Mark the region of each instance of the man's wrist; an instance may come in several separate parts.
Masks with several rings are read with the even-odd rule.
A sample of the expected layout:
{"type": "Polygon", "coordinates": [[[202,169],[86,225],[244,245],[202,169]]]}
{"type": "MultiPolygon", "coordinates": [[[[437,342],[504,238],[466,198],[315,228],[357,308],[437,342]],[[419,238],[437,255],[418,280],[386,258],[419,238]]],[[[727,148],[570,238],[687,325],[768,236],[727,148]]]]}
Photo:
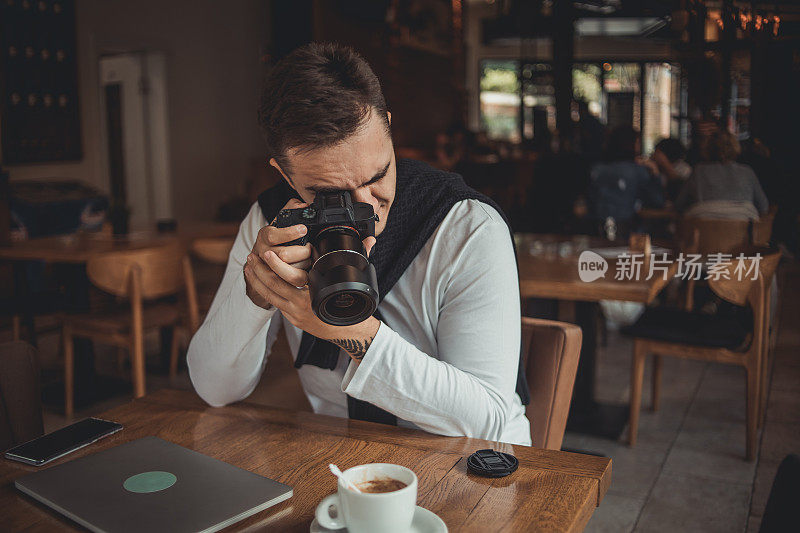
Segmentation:
{"type": "Polygon", "coordinates": [[[380,327],[380,321],[374,317],[370,317],[361,323],[350,326],[346,326],[332,327],[325,339],[335,344],[346,351],[354,361],[361,361],[368,350],[376,335],[380,327]]]}

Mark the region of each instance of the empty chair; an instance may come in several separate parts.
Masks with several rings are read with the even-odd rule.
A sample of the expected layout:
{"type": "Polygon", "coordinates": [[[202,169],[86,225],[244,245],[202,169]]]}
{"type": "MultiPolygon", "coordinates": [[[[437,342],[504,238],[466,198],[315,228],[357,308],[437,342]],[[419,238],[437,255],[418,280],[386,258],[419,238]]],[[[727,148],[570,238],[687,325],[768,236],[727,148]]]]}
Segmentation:
{"type": "MultiPolygon", "coordinates": [[[[187,295],[191,305],[197,309],[197,315],[188,318],[188,328],[179,327],[174,336],[174,347],[171,353],[169,374],[171,381],[176,378],[178,369],[179,349],[182,338],[186,344],[199,327],[203,316],[208,312],[219,285],[219,280],[214,280],[209,283],[198,284],[190,261],[187,257],[187,295]]],[[[190,247],[191,255],[205,263],[224,267],[227,263],[234,239],[230,237],[195,238],[190,247]]]]}
{"type": "MultiPolygon", "coordinates": [[[[162,246],[130,251],[112,252],[90,259],[87,264],[87,274],[91,283],[107,293],[128,300],[127,304],[108,311],[104,310],[77,315],[67,315],[64,322],[63,333],[65,368],[65,411],[68,417],[73,414],[73,337],[83,337],[127,349],[131,356],[134,397],[142,397],[146,391],[145,376],[144,331],[181,325],[183,316],[188,316],[192,325],[198,322],[197,304],[191,297],[194,289],[190,262],[179,245],[175,243],[162,246]],[[182,313],[179,304],[155,301],[165,297],[178,295],[186,291],[186,312],[182,313]]],[[[177,335],[173,334],[172,352],[177,351],[177,335]]]]}
{"type": "MultiPolygon", "coordinates": [[[[213,265],[226,266],[227,264],[230,252],[234,243],[234,239],[230,237],[215,237],[211,238],[199,238],[194,240],[191,246],[191,251],[193,256],[202,261],[213,265]]],[[[197,287],[198,303],[201,315],[207,312],[216,293],[220,279],[211,284],[202,284],[197,287]]]]}
{"type": "Polygon", "coordinates": [[[0,451],[33,439],[43,434],[43,422],[39,378],[40,380],[36,351],[35,347],[25,342],[16,341],[0,344],[0,451]]]}
{"type": "MultiPolygon", "coordinates": [[[[752,245],[767,246],[771,238],[772,224],[775,212],[771,210],[759,220],[743,220],[684,217],[679,220],[677,237],[683,251],[690,254],[700,254],[704,256],[729,253],[735,249],[752,245]]],[[[692,309],[694,302],[694,293],[697,282],[692,279],[687,282],[685,304],[687,309],[692,309]]]]}
{"type": "Polygon", "coordinates": [[[525,412],[531,423],[532,443],[535,447],[560,450],[567,421],[580,352],[582,337],[581,329],[576,325],[555,321],[522,317],[522,328],[523,363],[532,398],[525,412]]]}
{"type": "Polygon", "coordinates": [[[771,237],[772,215],[765,215],[762,220],[740,220],[685,217],[680,219],[678,229],[678,240],[684,243],[684,248],[693,248],[691,252],[700,254],[727,253],[735,248],[750,245],[767,245],[771,237]]]}
{"type": "Polygon", "coordinates": [[[738,306],[737,312],[710,315],[686,310],[661,307],[649,308],[635,324],[622,331],[634,338],[634,348],[631,381],[629,442],[632,447],[636,443],[645,358],[654,354],[653,389],[653,407],[657,408],[661,374],[661,356],[671,356],[743,366],[746,373],[746,414],[747,418],[746,451],[747,461],[754,458],[757,427],[760,421],[761,404],[764,397],[761,392],[767,345],[765,338],[769,329],[769,313],[766,307],[769,287],[780,256],[779,252],[766,248],[750,247],[732,251],[735,257],[740,251],[746,259],[741,261],[735,260],[721,265],[719,278],[711,277],[708,281],[710,289],[722,299],[738,306]],[[746,273],[750,268],[757,269],[757,279],[753,279],[753,270],[748,276],[736,272],[740,264],[746,273]],[[758,253],[761,260],[751,259],[758,253]]]}

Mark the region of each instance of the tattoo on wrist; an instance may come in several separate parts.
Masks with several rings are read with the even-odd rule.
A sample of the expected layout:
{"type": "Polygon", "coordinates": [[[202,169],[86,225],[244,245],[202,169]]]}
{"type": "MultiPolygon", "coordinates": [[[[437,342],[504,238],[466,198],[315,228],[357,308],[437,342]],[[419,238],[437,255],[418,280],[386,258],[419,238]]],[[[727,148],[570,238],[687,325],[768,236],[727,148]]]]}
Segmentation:
{"type": "Polygon", "coordinates": [[[363,341],[352,339],[333,339],[330,341],[343,349],[354,359],[359,361],[362,360],[367,351],[368,350],[372,340],[368,338],[363,341]]]}

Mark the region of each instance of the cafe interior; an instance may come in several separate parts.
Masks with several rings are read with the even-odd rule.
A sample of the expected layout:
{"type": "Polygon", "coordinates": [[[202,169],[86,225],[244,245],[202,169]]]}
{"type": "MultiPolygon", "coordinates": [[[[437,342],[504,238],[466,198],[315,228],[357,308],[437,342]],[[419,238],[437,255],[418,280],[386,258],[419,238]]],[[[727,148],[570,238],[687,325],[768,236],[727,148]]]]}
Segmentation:
{"type": "MultiPolygon", "coordinates": [[[[0,111],[0,420],[0,530],[193,531],[205,530],[350,531],[426,531],[767,532],[800,531],[800,174],[800,4],[791,0],[159,0],[9,0],[2,3],[2,102],[0,111]],[[375,310],[381,328],[359,353],[336,341],[332,368],[299,368],[300,338],[322,340],[252,297],[248,253],[269,223],[262,193],[293,183],[265,141],[263,89],[282,62],[315,41],[349,47],[371,66],[384,96],[395,160],[415,159],[429,176],[461,176],[475,198],[499,212],[514,237],[507,254],[474,257],[450,265],[452,280],[482,268],[484,286],[503,278],[516,296],[502,301],[513,311],[512,342],[521,345],[514,403],[457,354],[445,354],[444,316],[453,313],[437,299],[459,283],[430,279],[375,310]],[[243,392],[209,398],[208,388],[233,389],[232,375],[251,351],[225,340],[250,329],[259,330],[259,358],[243,392]],[[379,472],[402,486],[367,495],[354,486],[356,472],[379,472]],[[402,355],[386,341],[386,330],[415,350],[413,363],[379,369],[402,355]],[[371,400],[392,420],[354,417],[352,403],[371,400]],[[311,372],[331,375],[350,364],[349,372],[322,393],[311,372]],[[391,307],[408,296],[407,316],[433,303],[433,314],[406,320],[391,307]],[[501,437],[516,412],[531,436],[501,437]],[[513,250],[517,280],[492,273],[513,250]],[[200,387],[201,352],[215,370],[200,387]],[[345,471],[338,483],[328,464],[345,471]]],[[[508,317],[504,310],[471,301],[467,289],[457,308],[486,314],[452,319],[470,365],[494,366],[501,353],[474,340],[474,332],[508,317]]],[[[432,238],[435,247],[464,233],[455,227],[432,238]]],[[[436,276],[437,268],[422,263],[407,274],[436,276]]],[[[306,289],[316,301],[316,255],[306,289]]],[[[424,208],[411,206],[410,218],[425,218],[424,208]]],[[[393,290],[410,290],[402,276],[393,290]]]]}

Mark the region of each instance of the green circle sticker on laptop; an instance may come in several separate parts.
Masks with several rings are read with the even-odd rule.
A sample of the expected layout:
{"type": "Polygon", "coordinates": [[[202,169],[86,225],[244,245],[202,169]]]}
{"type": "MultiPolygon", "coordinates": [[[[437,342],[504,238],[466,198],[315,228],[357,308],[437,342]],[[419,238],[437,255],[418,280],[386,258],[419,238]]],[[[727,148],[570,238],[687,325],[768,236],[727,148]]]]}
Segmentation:
{"type": "Polygon", "coordinates": [[[124,489],[130,492],[139,493],[152,493],[167,489],[176,483],[177,477],[171,473],[163,471],[150,471],[134,475],[126,479],[123,484],[124,489]]]}

